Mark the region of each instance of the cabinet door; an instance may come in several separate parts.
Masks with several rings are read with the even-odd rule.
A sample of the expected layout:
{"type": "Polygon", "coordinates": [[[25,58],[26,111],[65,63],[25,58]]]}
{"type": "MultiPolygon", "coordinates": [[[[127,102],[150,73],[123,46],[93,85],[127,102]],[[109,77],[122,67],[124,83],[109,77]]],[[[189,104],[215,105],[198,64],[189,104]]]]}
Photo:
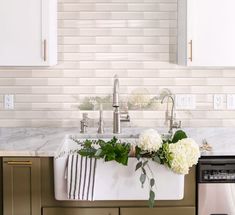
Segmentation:
{"type": "Polygon", "coordinates": [[[235,28],[233,28],[235,21],[235,15],[234,11],[235,5],[235,0],[178,0],[178,63],[183,65],[194,66],[235,66],[235,28]]]}
{"type": "Polygon", "coordinates": [[[41,215],[41,190],[40,179],[41,181],[40,174],[40,158],[3,158],[3,215],[41,215]]]}
{"type": "Polygon", "coordinates": [[[49,6],[53,0],[0,0],[0,27],[1,31],[0,36],[0,66],[45,66],[51,63],[49,57],[50,59],[51,43],[49,42],[55,43],[55,41],[52,42],[52,37],[49,32],[49,26],[51,22],[50,17],[48,13],[54,8],[49,6]]]}
{"type": "Polygon", "coordinates": [[[235,28],[233,27],[235,22],[235,15],[234,11],[235,5],[235,0],[188,0],[188,42],[189,48],[188,52],[189,58],[189,65],[196,66],[235,66],[235,28]]]}
{"type": "Polygon", "coordinates": [[[161,208],[121,208],[120,213],[120,215],[195,215],[195,208],[193,207],[163,207],[161,208]]]}
{"type": "Polygon", "coordinates": [[[119,209],[117,208],[43,208],[43,215],[119,215],[119,209]]]}

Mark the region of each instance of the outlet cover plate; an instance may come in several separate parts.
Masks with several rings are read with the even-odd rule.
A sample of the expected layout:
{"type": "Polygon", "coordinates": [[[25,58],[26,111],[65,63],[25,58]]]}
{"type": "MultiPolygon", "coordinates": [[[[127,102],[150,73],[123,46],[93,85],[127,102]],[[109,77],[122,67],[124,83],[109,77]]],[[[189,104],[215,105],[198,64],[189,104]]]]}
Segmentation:
{"type": "Polygon", "coordinates": [[[214,97],[214,110],[222,110],[224,107],[224,95],[220,94],[215,94],[214,97]]]}
{"type": "Polygon", "coordinates": [[[192,110],[196,108],[196,100],[195,95],[189,94],[178,94],[180,95],[176,95],[175,102],[176,102],[175,106],[177,110],[192,110]]]}
{"type": "Polygon", "coordinates": [[[4,109],[7,110],[13,110],[14,108],[14,95],[5,95],[4,98],[4,109]]]}
{"type": "Polygon", "coordinates": [[[235,94],[228,94],[227,97],[227,109],[230,110],[235,110],[235,94]]]}

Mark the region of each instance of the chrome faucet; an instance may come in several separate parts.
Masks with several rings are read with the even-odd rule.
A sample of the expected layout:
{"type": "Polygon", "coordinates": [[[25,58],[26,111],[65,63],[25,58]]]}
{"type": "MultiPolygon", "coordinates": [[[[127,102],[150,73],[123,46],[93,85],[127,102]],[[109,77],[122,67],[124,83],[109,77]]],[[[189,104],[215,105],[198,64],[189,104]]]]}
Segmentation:
{"type": "Polygon", "coordinates": [[[169,133],[172,134],[173,134],[173,130],[174,128],[176,129],[181,128],[181,121],[177,122],[175,120],[174,112],[174,108],[175,104],[174,99],[172,96],[173,95],[167,95],[163,97],[161,102],[163,105],[163,103],[166,97],[167,99],[167,109],[165,115],[165,120],[168,121],[169,121],[169,133]],[[170,116],[169,114],[169,109],[168,111],[169,104],[168,106],[169,100],[169,98],[172,102],[172,106],[170,116]]]}
{"type": "Polygon", "coordinates": [[[121,133],[121,127],[120,123],[121,123],[120,117],[119,104],[119,80],[116,74],[114,77],[113,95],[113,105],[112,105],[114,109],[113,110],[113,133],[121,133]]]}

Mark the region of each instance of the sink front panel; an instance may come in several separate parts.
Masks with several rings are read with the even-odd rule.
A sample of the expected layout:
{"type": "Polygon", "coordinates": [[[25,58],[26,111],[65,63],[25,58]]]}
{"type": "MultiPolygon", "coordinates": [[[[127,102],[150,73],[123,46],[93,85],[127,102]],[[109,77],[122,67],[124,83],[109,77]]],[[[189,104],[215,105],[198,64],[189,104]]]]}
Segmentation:
{"type": "MultiPolygon", "coordinates": [[[[136,158],[129,158],[128,166],[124,166],[115,162],[105,162],[101,159],[97,161],[96,173],[95,178],[95,185],[94,200],[147,200],[149,196],[149,184],[147,181],[142,189],[139,179],[141,172],[141,170],[135,171],[135,167],[138,162],[136,158]]],[[[149,165],[152,172],[151,174],[149,171],[148,175],[155,178],[156,183],[155,192],[156,196],[156,200],[179,200],[183,199],[184,193],[184,175],[175,174],[165,166],[157,164],[158,163],[149,160],[149,165]]],[[[62,152],[68,151],[77,147],[77,144],[72,141],[73,140],[66,139],[60,151],[61,156],[54,158],[54,175],[55,197],[58,200],[69,200],[67,197],[67,192],[66,169],[68,154],[62,152]]],[[[148,169],[146,166],[146,170],[148,169]]]]}

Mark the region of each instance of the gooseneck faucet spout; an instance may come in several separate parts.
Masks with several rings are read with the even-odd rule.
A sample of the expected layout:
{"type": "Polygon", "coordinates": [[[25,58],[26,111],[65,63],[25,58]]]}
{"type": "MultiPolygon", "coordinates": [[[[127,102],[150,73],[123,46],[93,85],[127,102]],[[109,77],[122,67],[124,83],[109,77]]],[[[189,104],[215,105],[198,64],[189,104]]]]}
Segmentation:
{"type": "Polygon", "coordinates": [[[115,75],[114,78],[113,94],[113,107],[119,107],[119,80],[117,75],[115,75]]]}
{"type": "Polygon", "coordinates": [[[116,74],[114,77],[113,95],[113,105],[112,105],[114,109],[113,110],[113,133],[121,133],[121,128],[120,124],[121,122],[120,118],[119,103],[119,80],[116,74]]]}
{"type": "Polygon", "coordinates": [[[171,122],[169,124],[169,133],[172,134],[173,134],[173,130],[174,128],[178,129],[176,128],[181,128],[181,121],[177,122],[176,122],[174,118],[175,118],[174,113],[175,102],[173,97],[171,96],[173,95],[167,95],[163,97],[161,102],[163,105],[163,103],[166,97],[167,99],[167,108],[165,118],[166,116],[166,121],[167,121],[171,122]],[[169,117],[168,110],[169,112],[168,108],[169,98],[172,102],[172,106],[170,115],[169,117]]]}

